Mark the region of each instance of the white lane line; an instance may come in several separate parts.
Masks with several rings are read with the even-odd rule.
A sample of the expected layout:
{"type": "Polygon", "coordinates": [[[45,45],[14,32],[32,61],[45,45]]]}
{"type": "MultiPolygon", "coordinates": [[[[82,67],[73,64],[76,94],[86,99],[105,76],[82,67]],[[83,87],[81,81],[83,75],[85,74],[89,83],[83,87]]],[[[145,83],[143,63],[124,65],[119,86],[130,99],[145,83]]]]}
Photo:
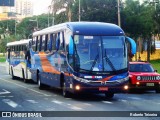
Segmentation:
{"type": "Polygon", "coordinates": [[[9,105],[10,106],[14,108],[15,108],[19,105],[13,101],[12,101],[9,99],[3,99],[2,101],[9,105]]]}
{"type": "Polygon", "coordinates": [[[87,103],[83,103],[83,104],[88,106],[92,106],[92,104],[87,103]]]}
{"type": "Polygon", "coordinates": [[[34,100],[25,100],[27,101],[34,104],[37,103],[39,103],[34,100]]]}
{"type": "Polygon", "coordinates": [[[13,98],[13,96],[0,96],[0,98],[9,98],[7,97],[12,98],[13,98]]]}
{"type": "Polygon", "coordinates": [[[117,101],[126,102],[127,102],[127,100],[121,99],[117,101]]]}
{"type": "Polygon", "coordinates": [[[128,97],[129,99],[140,100],[143,98],[133,97],[128,97]]]}
{"type": "Polygon", "coordinates": [[[22,85],[17,84],[13,82],[5,80],[5,79],[0,78],[0,80],[10,83],[14,84],[18,86],[29,90],[42,95],[47,96],[52,96],[47,94],[46,94],[35,90],[24,86],[22,85]]]}
{"type": "Polygon", "coordinates": [[[3,90],[2,88],[3,92],[0,92],[0,95],[8,94],[12,92],[10,92],[4,89],[3,90]]]}
{"type": "Polygon", "coordinates": [[[82,108],[74,106],[69,107],[74,110],[78,110],[76,111],[80,110],[84,110],[82,108]]]}
{"type": "Polygon", "coordinates": [[[63,106],[71,109],[79,111],[77,110],[84,110],[82,108],[75,106],[74,106],[71,104],[62,102],[58,100],[52,100],[54,101],[50,101],[52,102],[63,106]]]}
{"type": "Polygon", "coordinates": [[[54,101],[50,101],[55,103],[58,104],[63,104],[63,102],[56,100],[52,100],[54,101]]]}
{"type": "Polygon", "coordinates": [[[103,103],[112,104],[113,104],[113,102],[107,101],[102,101],[103,103]]]}

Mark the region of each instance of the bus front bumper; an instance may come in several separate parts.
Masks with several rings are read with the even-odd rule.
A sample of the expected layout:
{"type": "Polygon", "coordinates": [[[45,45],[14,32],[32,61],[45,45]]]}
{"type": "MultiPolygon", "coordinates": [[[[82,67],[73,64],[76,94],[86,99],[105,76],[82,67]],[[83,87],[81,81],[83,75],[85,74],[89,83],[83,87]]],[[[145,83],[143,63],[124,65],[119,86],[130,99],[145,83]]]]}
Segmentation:
{"type": "Polygon", "coordinates": [[[72,83],[67,84],[69,85],[69,89],[68,90],[73,93],[83,92],[86,93],[107,93],[105,92],[114,93],[123,93],[128,92],[128,81],[126,81],[122,83],[111,83],[107,84],[95,83],[84,83],[77,81],[75,81],[72,83]]]}

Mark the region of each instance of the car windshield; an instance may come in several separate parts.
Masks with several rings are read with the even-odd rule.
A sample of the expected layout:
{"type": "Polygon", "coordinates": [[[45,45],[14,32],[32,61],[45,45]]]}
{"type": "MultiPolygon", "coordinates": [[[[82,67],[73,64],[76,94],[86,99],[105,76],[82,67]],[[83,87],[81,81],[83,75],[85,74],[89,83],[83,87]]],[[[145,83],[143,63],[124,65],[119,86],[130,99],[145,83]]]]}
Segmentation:
{"type": "Polygon", "coordinates": [[[154,72],[154,71],[153,67],[149,64],[130,64],[129,67],[129,71],[132,72],[154,72]]]}
{"type": "Polygon", "coordinates": [[[114,71],[125,69],[127,68],[127,53],[125,41],[125,37],[123,36],[91,36],[75,35],[74,38],[74,40],[76,48],[76,53],[78,56],[80,63],[80,69],[92,71],[114,71]]]}

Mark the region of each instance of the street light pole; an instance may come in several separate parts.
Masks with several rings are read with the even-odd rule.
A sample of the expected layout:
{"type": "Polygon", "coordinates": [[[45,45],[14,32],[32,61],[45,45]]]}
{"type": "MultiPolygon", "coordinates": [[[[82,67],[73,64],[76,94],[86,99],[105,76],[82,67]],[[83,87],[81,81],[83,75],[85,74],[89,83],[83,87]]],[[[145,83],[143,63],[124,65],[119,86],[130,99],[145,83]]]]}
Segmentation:
{"type": "Polygon", "coordinates": [[[15,37],[16,35],[16,18],[15,20],[15,37]]]}
{"type": "Polygon", "coordinates": [[[37,15],[35,20],[31,19],[28,21],[36,22],[37,26],[36,24],[37,28],[38,31],[38,20],[37,15]]]}
{"type": "Polygon", "coordinates": [[[81,13],[80,8],[81,10],[80,0],[79,1],[79,23],[81,20],[81,13]]]}
{"type": "Polygon", "coordinates": [[[120,0],[118,0],[117,4],[118,3],[117,9],[118,7],[118,23],[119,27],[121,27],[121,23],[120,12],[120,0]]]}

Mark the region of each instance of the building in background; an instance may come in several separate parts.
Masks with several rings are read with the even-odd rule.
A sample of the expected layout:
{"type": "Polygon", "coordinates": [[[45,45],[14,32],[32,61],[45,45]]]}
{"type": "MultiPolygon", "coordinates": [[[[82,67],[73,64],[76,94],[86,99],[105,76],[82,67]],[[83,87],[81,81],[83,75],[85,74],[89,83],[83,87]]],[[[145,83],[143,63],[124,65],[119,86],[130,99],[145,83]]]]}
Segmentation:
{"type": "Polygon", "coordinates": [[[18,18],[21,19],[25,17],[28,17],[33,16],[33,4],[32,0],[3,0],[0,2],[0,20],[13,19],[16,17],[18,20],[18,18]],[[13,4],[14,3],[10,4],[9,4],[2,2],[3,1],[11,1],[15,3],[13,4]]]}
{"type": "Polygon", "coordinates": [[[34,16],[33,15],[33,4],[32,0],[15,0],[15,12],[20,15],[26,17],[34,16]]]}

